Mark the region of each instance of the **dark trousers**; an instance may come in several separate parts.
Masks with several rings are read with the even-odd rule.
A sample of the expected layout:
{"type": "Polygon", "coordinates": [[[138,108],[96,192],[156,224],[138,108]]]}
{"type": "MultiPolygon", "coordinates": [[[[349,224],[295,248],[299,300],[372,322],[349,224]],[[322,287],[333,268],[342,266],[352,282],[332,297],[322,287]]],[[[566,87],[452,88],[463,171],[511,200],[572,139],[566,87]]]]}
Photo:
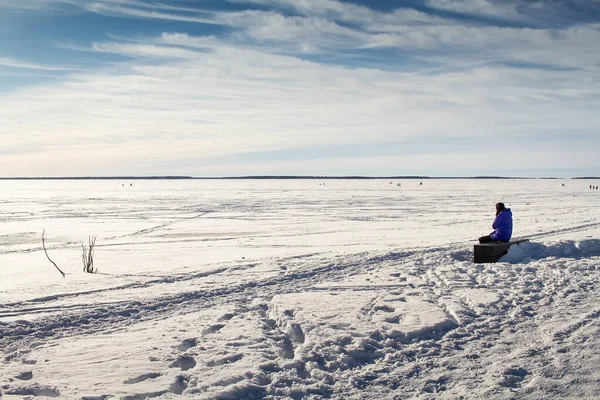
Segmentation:
{"type": "Polygon", "coordinates": [[[480,244],[489,243],[506,243],[509,241],[501,241],[493,240],[491,236],[489,235],[485,236],[483,236],[478,239],[480,244]]]}
{"type": "Polygon", "coordinates": [[[486,243],[490,243],[494,241],[490,235],[486,235],[488,236],[483,236],[478,239],[480,244],[486,243]]]}

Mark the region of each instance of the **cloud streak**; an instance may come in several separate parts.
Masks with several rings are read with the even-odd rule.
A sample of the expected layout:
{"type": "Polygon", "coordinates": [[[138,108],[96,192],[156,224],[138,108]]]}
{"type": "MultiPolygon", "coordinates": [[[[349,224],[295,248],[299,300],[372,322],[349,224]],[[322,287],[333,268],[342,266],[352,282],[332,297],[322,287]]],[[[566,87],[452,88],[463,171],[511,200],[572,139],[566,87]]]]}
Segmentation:
{"type": "Polygon", "coordinates": [[[0,56],[0,67],[8,67],[13,68],[34,70],[49,71],[75,71],[76,69],[74,68],[58,66],[40,64],[34,63],[12,58],[0,56]]]}

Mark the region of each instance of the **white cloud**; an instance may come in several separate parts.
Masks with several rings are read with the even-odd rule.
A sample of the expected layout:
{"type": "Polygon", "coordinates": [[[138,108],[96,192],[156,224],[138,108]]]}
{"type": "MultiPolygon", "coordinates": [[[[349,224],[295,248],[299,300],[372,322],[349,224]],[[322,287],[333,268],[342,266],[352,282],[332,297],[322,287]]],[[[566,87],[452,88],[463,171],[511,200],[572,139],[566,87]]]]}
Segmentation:
{"type": "MultiPolygon", "coordinates": [[[[426,152],[426,144],[449,138],[497,143],[497,137],[517,138],[544,132],[569,131],[575,124],[579,129],[592,131],[598,128],[596,114],[599,89],[582,79],[579,72],[533,71],[491,66],[458,72],[447,72],[434,75],[328,66],[291,57],[221,46],[210,53],[142,44],[104,43],[98,50],[142,57],[129,63],[129,68],[118,73],[112,70],[73,75],[62,84],[26,89],[0,98],[3,175],[35,174],[35,166],[45,165],[45,174],[61,174],[67,166],[85,164],[84,170],[94,174],[162,174],[166,163],[176,172],[178,160],[204,159],[253,152],[288,150],[325,146],[340,146],[410,141],[423,143],[420,164],[423,169],[433,168],[456,156],[440,154],[435,166],[426,152]],[[156,57],[153,62],[145,63],[146,56],[156,57]],[[136,162],[144,166],[142,171],[136,167],[136,162]]],[[[177,34],[165,34],[156,40],[204,45],[213,39],[177,34]]],[[[179,173],[202,175],[205,168],[187,166],[179,173]]],[[[406,164],[399,157],[389,168],[400,168],[406,164]]],[[[553,154],[565,145],[557,145],[547,151],[553,154]]],[[[246,166],[238,165],[238,174],[244,174],[246,166]]],[[[476,170],[477,164],[466,163],[476,170]]],[[[573,153],[582,153],[574,146],[573,153]]]]}
{"type": "Polygon", "coordinates": [[[163,4],[151,3],[141,0],[3,0],[0,4],[0,8],[9,9],[13,9],[31,11],[43,11],[45,12],[61,10],[61,6],[67,5],[78,6],[85,8],[90,7],[106,5],[113,5],[115,6],[124,5],[147,8],[164,9],[180,9],[176,7],[167,6],[163,4]]]}
{"type": "Polygon", "coordinates": [[[395,10],[389,13],[376,11],[368,7],[349,2],[345,2],[333,0],[242,0],[238,1],[243,4],[259,4],[265,6],[270,6],[276,9],[290,10],[305,16],[322,18],[349,23],[376,30],[384,29],[387,24],[396,25],[415,25],[449,23],[449,21],[414,9],[399,7],[395,10]]]}
{"type": "Polygon", "coordinates": [[[222,46],[223,42],[219,40],[213,35],[205,36],[191,36],[186,33],[180,33],[176,32],[174,33],[164,32],[157,40],[157,42],[172,45],[200,48],[214,48],[222,46]]]}
{"type": "Polygon", "coordinates": [[[519,5],[510,1],[484,0],[428,0],[424,3],[430,8],[462,14],[487,18],[495,20],[518,22],[532,22],[533,20],[519,11],[519,5]]]}
{"type": "Polygon", "coordinates": [[[128,56],[148,57],[164,59],[167,58],[176,58],[191,59],[198,58],[201,53],[194,51],[185,49],[178,47],[162,46],[151,44],[137,44],[125,43],[105,42],[103,43],[95,43],[92,45],[92,49],[98,52],[118,54],[128,56]]]}
{"type": "MultiPolygon", "coordinates": [[[[553,166],[552,156],[571,168],[584,158],[590,167],[598,166],[591,149],[597,145],[600,66],[600,24],[580,25],[563,29],[526,29],[465,24],[404,9],[383,13],[346,2],[304,0],[300,2],[260,0],[254,2],[286,8],[299,14],[291,17],[274,11],[216,12],[173,12],[166,6],[138,1],[112,1],[83,4],[87,9],[108,15],[217,24],[230,28],[231,35],[194,36],[184,32],[165,32],[157,37],[137,36],[68,46],[72,49],[124,56],[128,59],[91,72],[72,71],[65,80],[21,89],[0,98],[0,147],[2,175],[71,175],[75,165],[79,175],[180,174],[244,175],[282,172],[314,174],[344,170],[344,161],[358,168],[348,173],[359,174],[361,170],[389,173],[434,173],[450,163],[461,171],[479,171],[488,159],[501,158],[515,168],[527,169],[538,165],[553,166]],[[245,165],[219,161],[247,153],[284,152],[321,147],[380,146],[382,150],[391,143],[413,151],[399,156],[345,157],[317,160],[249,162],[245,165]],[[301,59],[305,54],[343,57],[346,51],[366,48],[391,52],[376,68],[359,67],[367,57],[357,53],[357,66],[330,65],[301,59]],[[475,143],[486,156],[474,156],[469,146],[459,152],[451,143],[475,143]],[[575,129],[588,139],[588,144],[573,140],[569,133],[575,129]],[[513,63],[542,64],[540,68],[513,68],[513,63]]],[[[35,70],[46,66],[0,57],[0,65],[35,70]]],[[[492,10],[487,9],[508,19],[510,7],[503,11],[492,10]]],[[[449,7],[455,3],[437,1],[437,7],[449,7]]]]}
{"type": "Polygon", "coordinates": [[[186,15],[188,14],[178,14],[166,12],[170,10],[169,8],[159,7],[151,7],[149,6],[137,8],[133,7],[127,7],[121,4],[105,3],[91,3],[85,6],[88,11],[108,16],[123,17],[135,17],[143,19],[149,19],[168,20],[186,22],[209,24],[217,24],[211,12],[206,16],[198,14],[186,15]],[[164,11],[156,11],[157,9],[164,11]]]}
{"type": "MultiPolygon", "coordinates": [[[[253,48],[273,53],[288,54],[326,54],[340,55],[351,50],[364,49],[394,48],[405,51],[420,50],[430,50],[429,54],[420,55],[422,60],[443,61],[437,53],[445,54],[451,64],[480,65],[491,62],[526,62],[574,68],[584,68],[598,63],[597,44],[600,40],[600,31],[597,24],[580,25],[562,29],[537,29],[460,24],[456,21],[428,16],[415,10],[400,9],[390,13],[376,12],[365,7],[330,0],[323,3],[309,0],[299,2],[283,1],[257,0],[253,3],[293,8],[305,16],[286,16],[273,11],[214,12],[194,13],[189,15],[173,14],[101,4],[97,9],[143,18],[170,19],[227,26],[234,32],[225,38],[194,39],[195,43],[182,43],[183,38],[165,37],[162,42],[169,40],[177,46],[176,39],[184,46],[213,48],[221,43],[231,46],[253,48]],[[341,26],[336,21],[360,21],[354,26],[341,26]],[[569,54],[569,57],[557,57],[557,54],[569,54]],[[205,41],[201,46],[199,40],[205,41]]],[[[512,9],[516,5],[499,5],[495,3],[474,9],[496,15],[507,15],[495,9],[505,7],[512,9]]],[[[439,0],[436,6],[456,6],[454,2],[439,0]]],[[[477,5],[469,3],[469,8],[477,5]]]]}
{"type": "Polygon", "coordinates": [[[370,8],[352,3],[332,0],[251,0],[242,0],[240,1],[231,1],[246,4],[258,4],[282,9],[293,10],[304,15],[311,16],[319,16],[331,19],[340,20],[348,22],[352,21],[371,20],[377,13],[370,8]]]}
{"type": "Polygon", "coordinates": [[[199,165],[198,160],[187,160],[194,168],[185,168],[181,166],[165,165],[163,174],[177,175],[184,171],[203,176],[299,175],[358,176],[419,175],[440,176],[506,175],[511,176],[528,176],[532,177],[549,176],[571,177],[573,171],[594,171],[599,167],[594,160],[592,149],[574,152],[550,151],[537,152],[533,158],[530,149],[514,150],[509,153],[502,149],[492,149],[484,152],[437,154],[406,154],[364,157],[324,157],[305,160],[296,158],[274,161],[259,161],[243,164],[233,161],[213,161],[199,165]],[[556,159],[562,160],[559,169],[570,172],[561,172],[547,166],[556,166],[556,159]],[[545,169],[553,171],[550,173],[539,173],[545,169]],[[502,162],[493,162],[489,160],[497,160],[502,162]]]}
{"type": "Polygon", "coordinates": [[[232,14],[227,17],[229,25],[241,29],[236,33],[236,38],[244,43],[253,44],[260,44],[279,43],[279,47],[272,48],[280,51],[300,54],[304,52],[317,53],[334,50],[356,48],[367,39],[368,35],[360,31],[342,26],[327,19],[316,17],[290,17],[270,12],[240,13],[232,14]]]}
{"type": "Polygon", "coordinates": [[[0,66],[23,69],[28,69],[48,71],[74,71],[75,69],[73,68],[58,66],[39,64],[12,58],[8,57],[0,57],[0,66]]]}

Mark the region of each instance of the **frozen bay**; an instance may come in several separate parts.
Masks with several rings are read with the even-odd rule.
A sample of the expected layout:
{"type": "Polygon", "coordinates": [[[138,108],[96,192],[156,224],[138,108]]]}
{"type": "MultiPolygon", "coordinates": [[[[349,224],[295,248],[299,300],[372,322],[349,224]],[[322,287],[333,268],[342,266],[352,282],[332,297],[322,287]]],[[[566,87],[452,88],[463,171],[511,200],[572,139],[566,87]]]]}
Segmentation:
{"type": "Polygon", "coordinates": [[[53,397],[80,399],[200,398],[205,399],[276,398],[400,399],[407,398],[546,398],[591,397],[600,392],[597,343],[600,327],[600,192],[588,189],[588,180],[157,180],[1,181],[0,216],[0,392],[4,398],[53,397]],[[515,247],[497,264],[474,264],[471,259],[476,237],[490,232],[494,203],[502,200],[515,214],[515,237],[528,237],[532,241],[515,247]],[[81,245],[96,235],[95,275],[82,272],[81,245]],[[64,280],[45,256],[40,238],[44,229],[49,257],[67,274],[64,280]]]}

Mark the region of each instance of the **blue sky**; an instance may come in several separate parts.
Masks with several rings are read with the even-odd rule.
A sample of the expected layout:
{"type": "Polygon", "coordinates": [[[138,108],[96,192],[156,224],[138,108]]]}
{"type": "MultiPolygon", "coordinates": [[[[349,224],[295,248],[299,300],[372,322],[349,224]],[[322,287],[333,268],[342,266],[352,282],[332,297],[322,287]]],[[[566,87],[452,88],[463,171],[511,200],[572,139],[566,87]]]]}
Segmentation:
{"type": "Polygon", "coordinates": [[[1,0],[0,13],[0,176],[192,175],[197,176],[280,175],[415,175],[448,176],[497,175],[544,177],[600,176],[600,0],[542,1],[425,0],[421,1],[252,0],[208,1],[84,0],[1,0]]]}

